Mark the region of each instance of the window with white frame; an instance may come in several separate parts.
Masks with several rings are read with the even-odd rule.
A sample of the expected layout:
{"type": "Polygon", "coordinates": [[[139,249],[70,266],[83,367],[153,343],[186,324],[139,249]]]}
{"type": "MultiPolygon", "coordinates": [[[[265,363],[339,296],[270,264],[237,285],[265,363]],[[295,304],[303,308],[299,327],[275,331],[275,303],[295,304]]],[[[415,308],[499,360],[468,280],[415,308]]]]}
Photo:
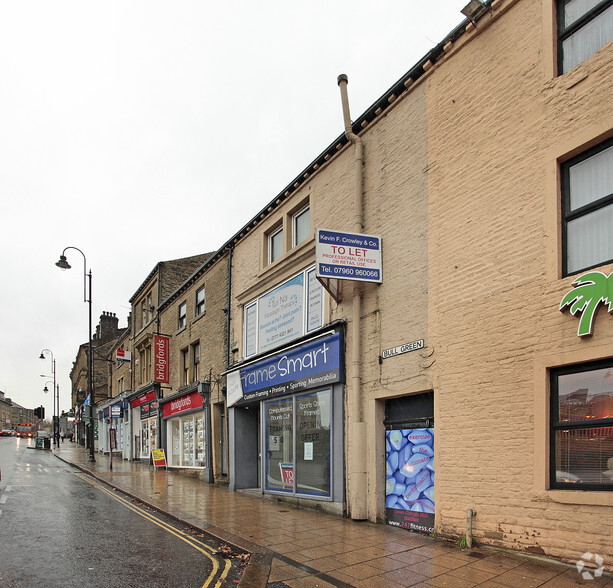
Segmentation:
{"type": "Polygon", "coordinates": [[[205,289],[204,285],[196,291],[195,298],[195,315],[196,317],[204,314],[206,306],[205,289]]]}
{"type": "Polygon", "coordinates": [[[613,39],[613,0],[558,0],[558,70],[562,75],[592,55],[607,43],[613,39]]]}
{"type": "Polygon", "coordinates": [[[278,259],[282,256],[284,251],[283,240],[283,227],[280,227],[268,235],[268,264],[272,263],[278,259]]]}
{"type": "Polygon", "coordinates": [[[561,168],[562,192],[564,276],[613,261],[613,138],[562,164],[561,168]]]}
{"type": "Polygon", "coordinates": [[[603,361],[572,366],[551,370],[551,426],[550,487],[559,489],[598,490],[613,491],[613,358],[603,361]]]}
{"type": "Polygon", "coordinates": [[[181,330],[186,327],[186,313],[187,309],[186,306],[186,302],[183,302],[183,303],[179,305],[178,312],[178,330],[181,330]]]}
{"type": "Polygon", "coordinates": [[[310,207],[307,206],[292,216],[292,241],[294,247],[311,236],[310,211],[310,207]]]}
{"type": "Polygon", "coordinates": [[[323,288],[316,278],[315,266],[304,270],[244,306],[244,356],[249,357],[281,346],[308,333],[315,331],[323,326],[324,296],[323,288]]]}

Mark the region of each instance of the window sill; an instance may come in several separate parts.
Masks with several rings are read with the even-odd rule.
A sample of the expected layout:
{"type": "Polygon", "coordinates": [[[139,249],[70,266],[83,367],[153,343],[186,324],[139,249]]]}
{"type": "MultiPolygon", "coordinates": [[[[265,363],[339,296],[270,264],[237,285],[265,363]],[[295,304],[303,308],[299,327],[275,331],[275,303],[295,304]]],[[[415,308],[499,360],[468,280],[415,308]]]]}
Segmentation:
{"type": "Polygon", "coordinates": [[[175,332],[175,335],[178,335],[183,332],[186,331],[187,327],[187,325],[183,327],[175,332]]]}
{"type": "Polygon", "coordinates": [[[199,315],[194,318],[191,322],[190,324],[194,324],[206,315],[206,310],[199,315]]]}
{"type": "Polygon", "coordinates": [[[608,506],[613,506],[613,491],[565,490],[549,490],[545,493],[552,501],[560,504],[583,505],[608,506]]]}

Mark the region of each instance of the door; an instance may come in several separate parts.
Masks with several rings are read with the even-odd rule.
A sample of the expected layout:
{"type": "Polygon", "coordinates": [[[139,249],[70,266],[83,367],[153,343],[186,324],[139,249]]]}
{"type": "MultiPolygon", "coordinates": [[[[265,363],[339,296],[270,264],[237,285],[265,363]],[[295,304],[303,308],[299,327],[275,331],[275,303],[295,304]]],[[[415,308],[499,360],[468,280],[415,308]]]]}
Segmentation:
{"type": "Polygon", "coordinates": [[[386,477],[386,520],[388,524],[430,533],[434,530],[435,518],[435,465],[433,415],[433,392],[386,401],[386,437],[385,441],[386,477]]]}

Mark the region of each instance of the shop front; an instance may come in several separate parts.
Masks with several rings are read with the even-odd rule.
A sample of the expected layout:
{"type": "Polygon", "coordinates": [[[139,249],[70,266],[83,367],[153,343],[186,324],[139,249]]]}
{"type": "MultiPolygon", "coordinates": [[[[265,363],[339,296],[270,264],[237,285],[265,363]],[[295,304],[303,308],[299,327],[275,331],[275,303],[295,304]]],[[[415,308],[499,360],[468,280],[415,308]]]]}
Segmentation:
{"type": "Polygon", "coordinates": [[[169,467],[178,468],[209,470],[212,466],[210,456],[210,445],[208,441],[210,437],[210,431],[208,415],[208,406],[205,402],[206,394],[203,389],[203,383],[199,383],[197,387],[162,400],[162,415],[166,441],[167,463],[169,467]]]}
{"type": "Polygon", "coordinates": [[[242,366],[227,374],[230,433],[230,484],[234,489],[257,488],[263,493],[281,496],[298,503],[316,500],[321,508],[339,514],[344,512],[343,412],[342,349],[340,332],[329,331],[289,347],[260,360],[242,366]]]}
{"type": "Polygon", "coordinates": [[[98,407],[98,426],[99,436],[98,451],[108,453],[110,450],[124,454],[126,443],[126,435],[129,435],[127,417],[129,404],[124,400],[114,398],[98,407]]]}
{"type": "Polygon", "coordinates": [[[158,448],[158,402],[155,387],[131,399],[130,403],[132,412],[132,433],[134,440],[133,446],[135,459],[149,459],[152,450],[158,448]]]}

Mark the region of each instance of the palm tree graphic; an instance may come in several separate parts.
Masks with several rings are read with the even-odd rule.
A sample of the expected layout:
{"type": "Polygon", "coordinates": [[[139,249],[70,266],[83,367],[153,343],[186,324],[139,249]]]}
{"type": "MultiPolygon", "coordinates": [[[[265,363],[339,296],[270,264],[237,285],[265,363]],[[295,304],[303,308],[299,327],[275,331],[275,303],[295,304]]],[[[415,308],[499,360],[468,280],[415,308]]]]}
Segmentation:
{"type": "Polygon", "coordinates": [[[613,309],[613,271],[608,277],[601,272],[590,272],[578,278],[573,283],[574,289],[569,291],[563,298],[560,304],[559,310],[563,311],[567,306],[570,307],[570,313],[574,316],[581,312],[581,317],[577,334],[581,337],[592,334],[592,326],[596,311],[601,302],[607,304],[609,314],[613,309]]]}

